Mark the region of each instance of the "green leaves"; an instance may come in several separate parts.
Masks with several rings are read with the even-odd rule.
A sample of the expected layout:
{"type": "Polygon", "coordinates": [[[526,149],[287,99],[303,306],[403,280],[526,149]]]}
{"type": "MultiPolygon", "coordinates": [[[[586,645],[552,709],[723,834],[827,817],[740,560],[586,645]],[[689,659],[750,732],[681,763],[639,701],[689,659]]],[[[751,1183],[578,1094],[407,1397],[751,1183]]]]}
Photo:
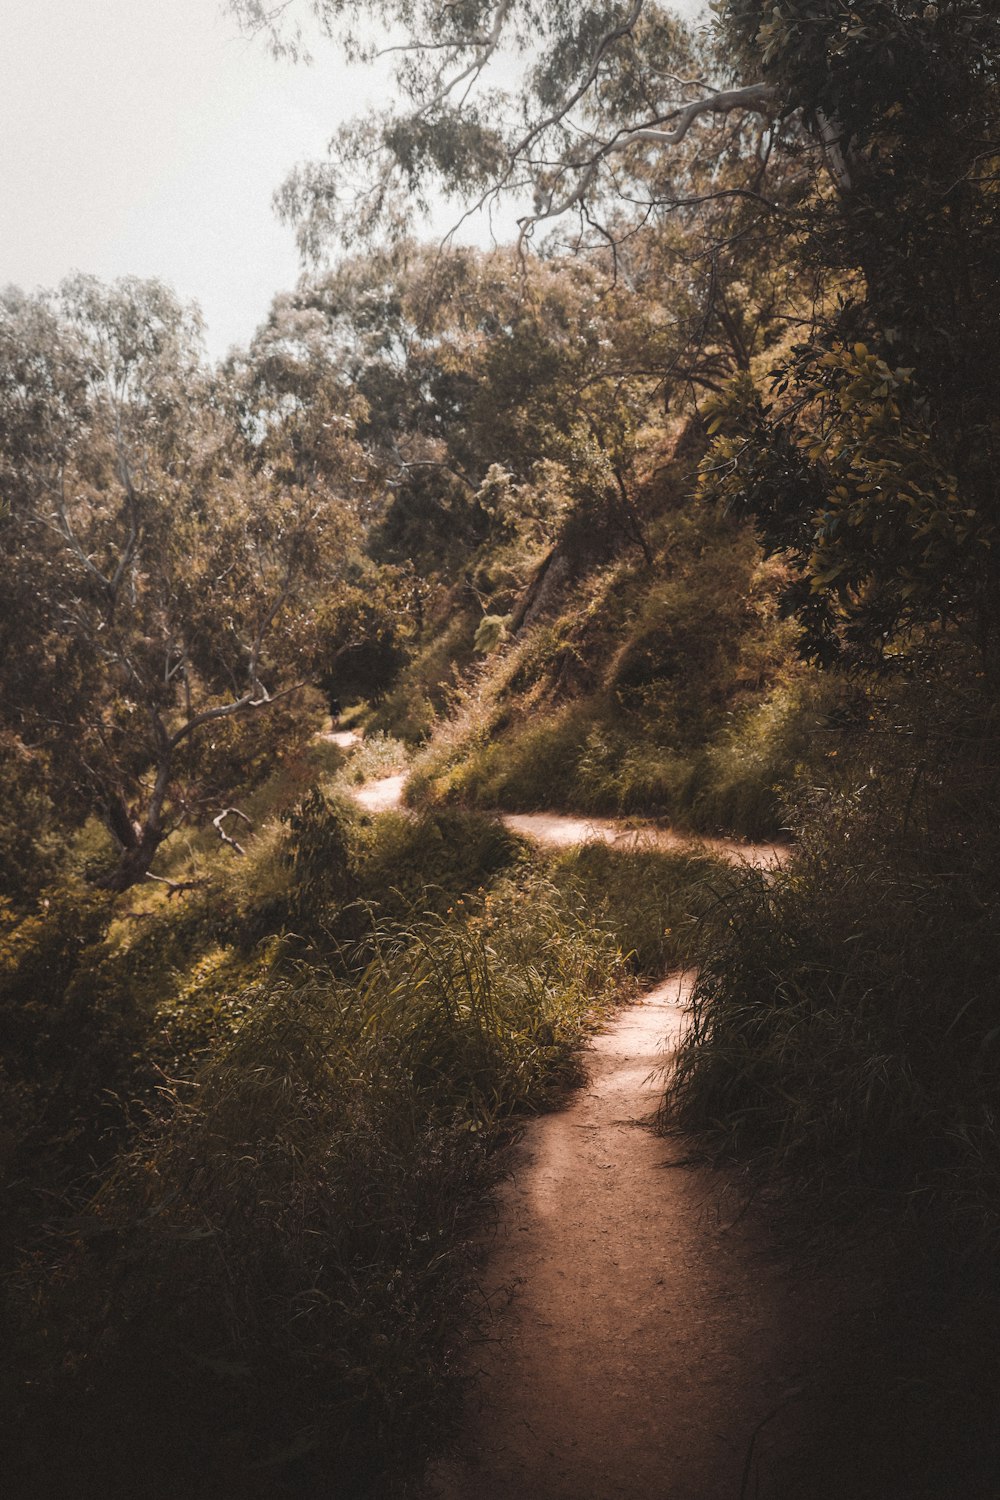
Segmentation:
{"type": "Polygon", "coordinates": [[[702,493],[755,520],[767,551],[788,553],[799,574],[785,601],[803,625],[805,653],[822,660],[846,655],[861,660],[879,659],[915,627],[957,617],[962,609],[962,580],[975,575],[975,548],[990,550],[994,522],[961,498],[962,486],[936,455],[927,416],[908,368],[894,368],[862,342],[800,347],[788,362],[771,373],[774,394],[790,393],[782,405],[769,406],[747,377],[737,378],[709,408],[715,439],[700,469],[702,493]]]}
{"type": "MultiPolygon", "coordinates": [[[[69,825],[89,811],[98,814],[131,864],[119,874],[125,885],[142,878],[173,820],[203,814],[206,791],[219,792],[219,765],[232,771],[241,759],[222,746],[215,772],[193,745],[207,726],[259,709],[303,670],[308,622],[302,588],[319,577],[334,578],[345,527],[334,487],[357,454],[347,427],[338,424],[323,448],[323,478],[251,463],[233,416],[232,390],[221,393],[200,363],[197,317],[160,284],[128,278],[109,286],[78,275],[53,295],[7,294],[0,307],[0,429],[7,465],[8,514],[0,532],[0,552],[12,605],[0,624],[0,726],[29,741],[44,756],[52,797],[69,825]]],[[[257,408],[255,432],[265,434],[272,414],[257,408]]]]}

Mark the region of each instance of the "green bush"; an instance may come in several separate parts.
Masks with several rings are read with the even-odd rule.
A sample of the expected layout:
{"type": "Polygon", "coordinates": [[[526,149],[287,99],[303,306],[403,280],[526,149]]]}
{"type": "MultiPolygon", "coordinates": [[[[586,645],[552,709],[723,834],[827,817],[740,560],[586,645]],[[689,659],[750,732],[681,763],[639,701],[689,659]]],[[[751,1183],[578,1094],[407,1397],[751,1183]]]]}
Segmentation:
{"type": "Polygon", "coordinates": [[[828,728],[839,707],[849,699],[848,688],[834,678],[807,677],[780,682],[772,691],[734,715],[727,727],[702,753],[689,799],[691,825],[705,832],[725,830],[743,838],[769,838],[781,831],[787,819],[789,799],[795,796],[797,783],[818,765],[836,742],[828,728]]]}
{"type": "Polygon", "coordinates": [[[638,812],[672,817],[676,821],[682,821],[691,800],[691,790],[696,771],[691,759],[646,737],[639,737],[613,724],[601,724],[590,731],[577,766],[576,778],[582,809],[596,813],[621,813],[638,812]]]}

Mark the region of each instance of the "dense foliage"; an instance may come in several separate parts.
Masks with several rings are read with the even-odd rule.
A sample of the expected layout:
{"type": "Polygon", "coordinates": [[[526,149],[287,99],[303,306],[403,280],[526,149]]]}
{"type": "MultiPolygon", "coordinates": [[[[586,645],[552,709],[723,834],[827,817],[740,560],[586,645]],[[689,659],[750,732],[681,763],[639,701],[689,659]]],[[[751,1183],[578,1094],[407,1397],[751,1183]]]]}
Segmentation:
{"type": "MultiPolygon", "coordinates": [[[[468,1306],[468,1238],[519,1112],[540,1107],[574,1076],[574,1049],[597,1014],[645,975],[700,962],[690,1031],[664,1113],[811,1209],[910,1235],[993,1273],[1000,1225],[996,971],[999,576],[997,524],[1000,27],[993,4],[723,0],[707,33],[650,4],[313,2],[300,9],[360,58],[388,38],[400,46],[400,108],[341,133],[330,162],[299,170],[281,197],[311,253],[338,236],[351,252],[280,295],[249,346],[212,371],[200,357],[197,317],[159,283],[74,278],[56,292],[0,296],[0,547],[8,593],[0,630],[0,1114],[6,1343],[7,1473],[18,1494],[388,1495],[403,1490],[443,1433],[468,1306]],[[491,814],[552,808],[668,818],[693,830],[795,840],[780,871],[727,873],[709,856],[593,846],[542,862],[491,814]],[[519,245],[487,251],[417,244],[411,210],[433,191],[488,198],[529,188],[519,245]],[[359,781],[408,771],[408,811],[368,816],[352,800],[359,781]],[[324,710],[366,735],[347,763],[324,710]],[[42,1488],[32,1467],[43,1442],[52,1456],[42,1488]]],[[[295,7],[239,0],[232,8],[288,46],[295,7]]]]}
{"type": "Polygon", "coordinates": [[[100,878],[120,890],[144,878],[173,825],[225,805],[226,780],[241,785],[261,748],[252,731],[231,734],[229,721],[247,722],[295,683],[311,628],[304,590],[338,568],[351,514],[333,484],[345,485],[352,457],[349,443],[337,444],[320,481],[280,483],[264,463],[243,461],[220,392],[200,366],[193,319],[161,285],[131,281],[109,288],[79,277],[54,297],[7,295],[0,324],[0,447],[3,457],[0,539],[11,604],[3,620],[2,726],[37,763],[69,826],[90,812],[102,819],[118,854],[100,878]]]}

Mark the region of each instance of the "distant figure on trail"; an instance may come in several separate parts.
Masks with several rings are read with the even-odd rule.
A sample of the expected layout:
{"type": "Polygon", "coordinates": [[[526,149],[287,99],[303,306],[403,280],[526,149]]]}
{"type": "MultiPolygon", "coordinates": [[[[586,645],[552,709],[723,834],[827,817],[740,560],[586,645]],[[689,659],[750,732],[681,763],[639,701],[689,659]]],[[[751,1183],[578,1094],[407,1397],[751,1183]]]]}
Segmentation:
{"type": "Polygon", "coordinates": [[[330,694],[328,698],[329,705],[329,709],[333,723],[333,729],[336,730],[339,726],[339,721],[341,713],[341,704],[339,698],[330,694]]]}

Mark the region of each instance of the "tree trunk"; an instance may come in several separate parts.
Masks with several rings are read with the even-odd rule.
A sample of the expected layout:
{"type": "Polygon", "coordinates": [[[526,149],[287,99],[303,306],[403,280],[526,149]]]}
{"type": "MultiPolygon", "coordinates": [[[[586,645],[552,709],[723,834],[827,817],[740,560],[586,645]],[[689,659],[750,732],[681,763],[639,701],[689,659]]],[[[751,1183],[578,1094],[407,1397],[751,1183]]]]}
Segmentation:
{"type": "Polygon", "coordinates": [[[98,874],[92,883],[99,888],[121,893],[144,880],[165,837],[161,822],[162,792],[166,784],[166,768],[161,766],[153,801],[142,823],[133,817],[121,792],[116,792],[102,811],[102,820],[118,846],[119,856],[116,863],[98,874]]]}
{"type": "Polygon", "coordinates": [[[147,825],[130,844],[122,848],[116,864],[97,874],[94,884],[104,891],[128,891],[134,885],[139,885],[148,873],[165,834],[158,828],[151,828],[147,825]]]}
{"type": "Polygon", "coordinates": [[[164,837],[162,832],[146,827],[133,845],[122,849],[117,863],[97,876],[93,882],[98,888],[116,892],[122,892],[145,880],[164,837]]]}

